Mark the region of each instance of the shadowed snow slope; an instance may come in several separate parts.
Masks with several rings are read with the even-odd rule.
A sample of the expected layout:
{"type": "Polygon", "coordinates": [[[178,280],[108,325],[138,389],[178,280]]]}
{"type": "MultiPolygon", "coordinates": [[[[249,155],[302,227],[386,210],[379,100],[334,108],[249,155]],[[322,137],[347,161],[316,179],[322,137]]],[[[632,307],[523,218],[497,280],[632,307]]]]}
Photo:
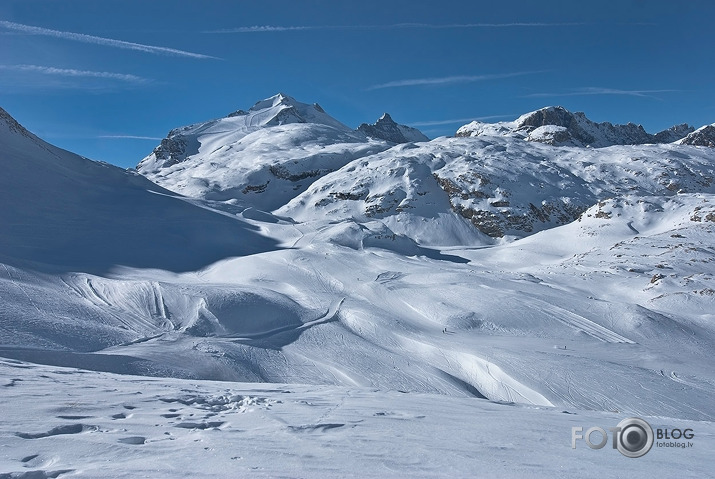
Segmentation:
{"type": "Polygon", "coordinates": [[[196,206],[178,198],[139,175],[102,163],[94,162],[48,144],[30,133],[12,119],[4,110],[0,110],[0,225],[0,261],[13,264],[31,263],[56,266],[64,269],[102,272],[118,265],[179,271],[194,270],[225,257],[256,253],[274,248],[274,242],[259,235],[257,228],[240,221],[196,206]]]}

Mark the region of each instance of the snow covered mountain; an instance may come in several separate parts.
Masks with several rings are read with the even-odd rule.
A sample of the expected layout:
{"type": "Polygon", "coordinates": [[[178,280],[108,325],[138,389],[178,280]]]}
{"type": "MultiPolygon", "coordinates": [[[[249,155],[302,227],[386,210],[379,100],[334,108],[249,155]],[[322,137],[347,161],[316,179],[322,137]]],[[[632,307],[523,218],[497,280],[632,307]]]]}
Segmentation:
{"type": "Polygon", "coordinates": [[[345,165],[352,160],[389,148],[390,143],[380,139],[369,139],[362,133],[353,130],[326,114],[318,104],[303,104],[282,93],[257,103],[247,111],[239,110],[223,118],[175,129],[145,158],[138,164],[137,171],[163,187],[188,196],[224,201],[229,200],[267,210],[275,209],[306,189],[314,180],[345,165]]]}
{"type": "MultiPolygon", "coordinates": [[[[0,460],[0,477],[56,477],[76,471],[97,477],[146,474],[146,453],[167,462],[161,475],[172,478],[180,464],[189,475],[252,474],[261,466],[265,475],[340,475],[346,463],[367,476],[465,474],[478,470],[507,477],[520,474],[572,475],[580,463],[597,461],[613,474],[689,470],[706,475],[715,413],[715,260],[715,149],[678,143],[583,148],[575,144],[587,133],[599,141],[639,137],[638,128],[587,130],[583,121],[570,126],[548,125],[545,118],[528,119],[528,133],[505,123],[482,127],[479,135],[397,144],[348,129],[315,106],[278,95],[228,117],[175,130],[138,166],[141,175],[83,158],[43,142],[0,110],[0,369],[7,410],[23,412],[0,416],[0,437],[7,450],[0,460]],[[567,448],[571,426],[609,425],[629,416],[643,417],[658,427],[692,427],[697,433],[695,452],[659,450],[636,468],[603,451],[567,448]],[[538,129],[551,126],[555,137],[567,131],[571,147],[525,140],[538,129]],[[107,458],[123,461],[127,471],[107,470],[107,458]],[[514,469],[493,462],[519,456],[514,469]],[[488,444],[475,430],[491,435],[488,444]]],[[[707,127],[686,137],[693,141],[710,133],[707,127]]]]}
{"type": "Polygon", "coordinates": [[[403,125],[397,124],[388,113],[384,113],[374,124],[369,124],[363,123],[356,129],[370,137],[381,139],[394,143],[401,143],[429,141],[429,139],[417,129],[403,125]]]}
{"type": "Polygon", "coordinates": [[[461,127],[457,131],[456,136],[471,137],[483,135],[505,135],[553,145],[603,147],[617,145],[631,145],[651,143],[669,143],[681,139],[695,129],[687,124],[675,126],[654,135],[648,134],[642,126],[631,123],[624,125],[614,125],[609,122],[596,123],[590,120],[581,112],[572,113],[561,106],[544,108],[521,116],[512,122],[486,123],[475,121],[461,127]]]}

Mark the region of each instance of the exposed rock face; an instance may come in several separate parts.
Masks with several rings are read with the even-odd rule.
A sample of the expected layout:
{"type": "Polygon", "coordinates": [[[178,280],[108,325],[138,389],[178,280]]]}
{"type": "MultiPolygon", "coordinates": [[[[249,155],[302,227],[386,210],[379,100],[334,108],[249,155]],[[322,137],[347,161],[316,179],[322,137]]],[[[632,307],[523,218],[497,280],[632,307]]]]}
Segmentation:
{"type": "Polygon", "coordinates": [[[380,139],[394,143],[403,143],[423,141],[429,141],[429,139],[417,129],[403,125],[397,124],[388,113],[384,113],[374,124],[369,124],[363,123],[356,129],[370,137],[380,139]]]}
{"type": "Polygon", "coordinates": [[[700,146],[715,147],[715,124],[711,124],[702,127],[688,135],[680,141],[680,144],[689,145],[700,146]]]}
{"type": "Polygon", "coordinates": [[[671,143],[686,137],[689,134],[696,130],[695,128],[685,123],[684,124],[676,125],[672,127],[657,133],[654,135],[655,143],[671,143]]]}
{"type": "Polygon", "coordinates": [[[165,166],[170,166],[182,162],[186,157],[186,143],[185,139],[177,135],[173,129],[167,138],[162,139],[161,142],[152,152],[155,157],[163,160],[165,166]]]}
{"type": "Polygon", "coordinates": [[[535,128],[547,125],[551,125],[563,127],[569,129],[577,130],[578,126],[576,120],[576,115],[560,106],[556,107],[547,107],[527,114],[520,117],[516,122],[517,128],[523,128],[530,127],[535,128]]]}

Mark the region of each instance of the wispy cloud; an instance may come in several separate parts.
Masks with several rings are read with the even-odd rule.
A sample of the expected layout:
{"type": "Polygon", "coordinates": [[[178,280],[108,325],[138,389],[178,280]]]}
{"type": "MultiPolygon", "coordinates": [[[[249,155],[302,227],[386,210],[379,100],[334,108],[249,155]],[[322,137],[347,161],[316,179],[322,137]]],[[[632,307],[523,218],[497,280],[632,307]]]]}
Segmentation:
{"type": "Polygon", "coordinates": [[[550,23],[528,22],[513,22],[509,23],[475,23],[453,24],[404,23],[381,25],[325,25],[303,26],[258,25],[207,31],[203,33],[216,33],[220,34],[235,33],[260,33],[315,30],[379,30],[402,29],[463,29],[486,28],[538,28],[559,27],[578,26],[587,24],[585,23],[550,23]]]}
{"type": "Polygon", "coordinates": [[[681,90],[670,89],[648,90],[628,90],[597,87],[587,87],[572,90],[568,92],[554,93],[535,93],[524,96],[527,97],[537,98],[546,97],[578,96],[593,95],[615,95],[656,98],[651,95],[657,93],[677,92],[681,90]]]}
{"type": "Polygon", "coordinates": [[[101,135],[97,138],[106,139],[121,139],[142,140],[161,141],[163,138],[155,137],[144,136],[130,135],[101,135]]]}
{"type": "Polygon", "coordinates": [[[151,80],[138,76],[130,74],[96,71],[69,69],[60,68],[36,65],[21,64],[17,65],[0,65],[0,70],[22,72],[40,73],[38,74],[76,78],[93,78],[113,80],[134,83],[149,83],[151,80]]]}
{"type": "Polygon", "coordinates": [[[147,45],[119,40],[89,35],[71,32],[55,30],[0,20],[0,27],[10,30],[31,35],[36,35],[47,36],[86,43],[117,48],[132,50],[147,53],[160,55],[179,56],[200,59],[217,59],[217,57],[164,47],[147,45]]]}
{"type": "Polygon", "coordinates": [[[470,123],[468,122],[496,119],[509,118],[513,118],[519,115],[495,115],[479,117],[475,117],[443,120],[427,121],[413,122],[407,125],[415,127],[426,126],[433,126],[470,123]]]}
{"type": "Polygon", "coordinates": [[[536,71],[531,71],[527,72],[518,72],[494,74],[474,75],[467,75],[440,77],[423,78],[399,80],[374,85],[367,88],[369,90],[426,85],[443,85],[475,82],[508,78],[527,75],[542,72],[536,71]]]}

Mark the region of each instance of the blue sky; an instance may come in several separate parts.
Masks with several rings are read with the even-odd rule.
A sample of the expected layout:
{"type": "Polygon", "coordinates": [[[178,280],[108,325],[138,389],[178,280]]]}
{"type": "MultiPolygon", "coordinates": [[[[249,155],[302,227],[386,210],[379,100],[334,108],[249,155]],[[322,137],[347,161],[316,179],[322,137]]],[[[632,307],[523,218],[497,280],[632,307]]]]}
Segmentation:
{"type": "Polygon", "coordinates": [[[632,0],[580,2],[554,0],[494,2],[474,1],[268,1],[3,0],[0,4],[0,105],[29,129],[54,144],[89,157],[127,167],[136,165],[171,128],[219,117],[281,91],[307,103],[318,102],[331,115],[350,126],[374,121],[386,110],[400,123],[416,126],[431,137],[450,134],[472,119],[506,120],[547,105],[561,105],[573,111],[584,111],[593,121],[636,122],[652,133],[683,121],[698,126],[715,121],[715,33],[715,1],[693,0],[687,2],[632,0]]]}

